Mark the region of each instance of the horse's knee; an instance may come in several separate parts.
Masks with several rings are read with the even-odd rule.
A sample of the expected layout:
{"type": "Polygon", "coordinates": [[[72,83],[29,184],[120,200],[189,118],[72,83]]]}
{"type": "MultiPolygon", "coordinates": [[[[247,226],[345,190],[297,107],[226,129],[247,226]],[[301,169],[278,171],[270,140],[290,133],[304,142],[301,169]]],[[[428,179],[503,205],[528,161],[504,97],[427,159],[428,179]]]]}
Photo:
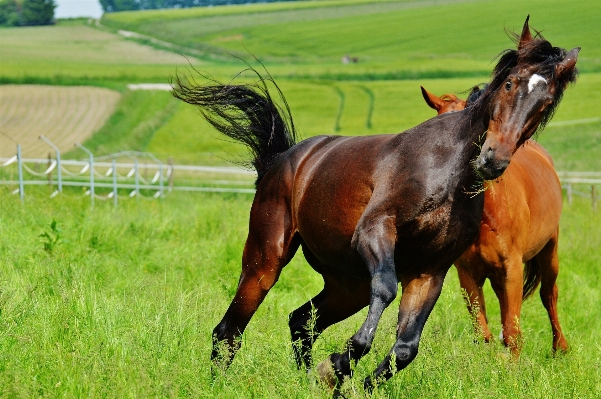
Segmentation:
{"type": "Polygon", "coordinates": [[[295,342],[299,340],[303,340],[307,334],[306,330],[307,324],[307,318],[297,310],[291,313],[290,312],[288,325],[291,333],[292,342],[295,342]]]}
{"type": "Polygon", "coordinates": [[[227,328],[226,323],[222,322],[221,322],[214,328],[213,333],[213,339],[214,343],[225,339],[226,335],[227,328]]]}
{"type": "Polygon", "coordinates": [[[418,353],[419,346],[419,342],[402,342],[397,344],[393,347],[393,351],[396,371],[405,367],[414,360],[418,353]]]}
{"type": "Polygon", "coordinates": [[[389,304],[396,298],[398,290],[398,281],[394,269],[393,271],[382,273],[378,273],[373,277],[371,285],[372,293],[375,296],[387,305],[389,304]]]}

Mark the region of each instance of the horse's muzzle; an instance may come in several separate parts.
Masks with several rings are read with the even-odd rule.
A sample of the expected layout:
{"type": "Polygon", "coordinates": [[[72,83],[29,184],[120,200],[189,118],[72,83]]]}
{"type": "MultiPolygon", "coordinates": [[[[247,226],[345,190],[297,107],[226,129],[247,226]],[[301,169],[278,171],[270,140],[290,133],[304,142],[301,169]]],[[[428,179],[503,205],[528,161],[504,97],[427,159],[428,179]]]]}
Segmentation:
{"type": "Polygon", "coordinates": [[[486,150],[482,151],[476,160],[475,165],[477,170],[482,177],[487,180],[492,180],[497,178],[502,175],[505,170],[509,164],[510,159],[506,158],[499,158],[495,156],[495,151],[491,147],[486,150]]]}

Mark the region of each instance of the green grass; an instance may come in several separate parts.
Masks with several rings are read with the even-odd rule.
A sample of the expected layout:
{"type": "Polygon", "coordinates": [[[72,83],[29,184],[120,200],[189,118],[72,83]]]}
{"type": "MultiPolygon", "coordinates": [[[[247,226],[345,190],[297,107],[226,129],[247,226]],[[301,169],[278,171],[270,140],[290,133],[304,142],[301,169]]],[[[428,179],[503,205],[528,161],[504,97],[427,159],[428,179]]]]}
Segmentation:
{"type": "MultiPolygon", "coordinates": [[[[73,195],[47,200],[45,190],[28,189],[25,205],[5,191],[0,194],[0,397],[217,397],[302,398],[329,397],[293,366],[286,315],[322,289],[319,276],[305,263],[300,252],[287,268],[250,324],[243,338],[243,346],[229,371],[213,380],[210,375],[209,356],[212,329],[222,316],[236,288],[251,196],[241,195],[177,194],[160,201],[122,201],[115,211],[110,203],[98,203],[93,212],[86,198],[73,195]],[[50,228],[52,220],[56,220],[60,238],[50,251],[44,249],[46,232],[54,241],[57,233],[50,228]]],[[[524,304],[522,321],[525,343],[521,360],[513,363],[498,341],[488,345],[474,344],[470,320],[463,304],[455,271],[450,270],[442,295],[427,324],[416,361],[377,391],[374,398],[436,397],[595,398],[601,387],[601,335],[595,321],[601,317],[598,269],[601,215],[592,213],[589,202],[579,199],[571,206],[565,206],[561,224],[559,293],[559,316],[573,351],[557,358],[550,356],[551,334],[544,308],[536,296],[524,304]]],[[[361,378],[371,372],[393,342],[398,298],[384,314],[372,351],[357,367],[358,377],[348,385],[361,395],[361,378]]],[[[341,348],[366,316],[363,312],[327,330],[316,344],[315,357],[319,360],[341,348]]],[[[486,290],[491,328],[496,335],[500,329],[498,305],[488,284],[486,290]]]]}
{"type": "MultiPolygon", "coordinates": [[[[304,82],[281,80],[279,85],[290,105],[295,124],[303,138],[322,134],[363,135],[401,132],[434,116],[435,112],[425,104],[419,88],[420,84],[437,95],[452,92],[465,99],[467,90],[474,84],[485,81],[487,77],[456,79],[423,79],[412,81],[349,81],[330,82],[316,81],[304,82]],[[341,98],[345,103],[341,109],[341,98]]],[[[163,159],[172,156],[179,162],[202,164],[225,164],[246,159],[246,151],[244,147],[225,138],[213,129],[193,106],[181,103],[177,108],[172,117],[156,131],[147,149],[163,159]]],[[[581,125],[549,127],[537,137],[558,161],[557,166],[560,170],[579,170],[579,164],[591,171],[599,168],[599,157],[593,156],[599,151],[598,132],[593,124],[591,129],[581,125]],[[584,155],[587,148],[591,151],[591,156],[575,157],[574,151],[584,155]],[[570,162],[564,160],[568,151],[570,162]],[[572,131],[578,131],[581,136],[575,136],[572,131]]],[[[568,89],[553,121],[567,121],[601,116],[598,105],[601,101],[601,74],[582,74],[577,84],[568,89]]]]}
{"type": "MultiPolygon", "coordinates": [[[[170,93],[162,91],[134,91],[126,90],[116,110],[103,127],[90,138],[84,142],[85,146],[96,155],[104,155],[126,150],[135,151],[147,151],[154,134],[162,126],[171,118],[180,104],[170,93]]],[[[66,155],[80,158],[88,158],[82,150],[74,149],[66,155]]]]}
{"type": "Polygon", "coordinates": [[[109,26],[129,29],[182,45],[221,54],[225,51],[243,54],[250,52],[262,59],[275,64],[282,64],[282,71],[275,69],[276,74],[284,73],[290,63],[317,64],[318,68],[307,68],[301,75],[321,76],[326,68],[341,74],[363,75],[376,72],[385,73],[397,72],[397,76],[415,76],[416,72],[438,73],[440,77],[464,76],[466,70],[481,74],[490,70],[489,61],[503,49],[511,47],[511,43],[503,32],[504,28],[520,32],[526,14],[532,14],[531,25],[543,29],[547,38],[568,48],[582,46],[579,65],[586,72],[601,71],[601,53],[596,32],[601,5],[594,0],[585,0],[576,4],[565,0],[510,2],[496,2],[482,0],[465,2],[425,2],[387,1],[368,4],[341,2],[308,2],[247,6],[217,7],[213,10],[180,10],[106,14],[101,21],[109,26]],[[359,65],[340,66],[340,57],[345,54],[359,56],[359,65]]]}
{"type": "MultiPolygon", "coordinates": [[[[49,201],[45,188],[28,188],[24,205],[6,189],[0,189],[0,397],[86,397],[301,398],[330,397],[294,366],[286,316],[322,289],[321,280],[298,253],[247,328],[241,349],[228,373],[210,378],[211,331],[223,315],[237,285],[251,199],[249,195],[174,194],[162,201],[123,200],[115,210],[110,203],[97,202],[94,212],[79,189],[49,201]]],[[[434,115],[421,98],[419,84],[434,93],[461,92],[486,79],[494,55],[511,45],[502,28],[519,30],[527,13],[553,44],[564,47],[583,46],[578,63],[582,73],[578,83],[568,91],[553,121],[600,117],[601,53],[598,32],[599,3],[595,1],[459,2],[374,2],[352,1],[300,2],[107,14],[102,21],[112,29],[129,29],[208,52],[200,67],[226,82],[243,67],[241,62],[222,58],[223,50],[247,54],[242,45],[265,61],[287,98],[302,138],[322,134],[362,135],[400,132],[434,115]],[[340,65],[340,57],[346,53],[359,57],[358,64],[340,65]]],[[[374,393],[375,398],[467,397],[472,398],[596,398],[601,390],[600,278],[598,273],[601,215],[591,211],[590,199],[576,198],[572,206],[565,205],[561,223],[559,291],[559,316],[573,351],[564,356],[551,356],[551,334],[545,310],[536,296],[524,304],[522,322],[525,344],[521,359],[513,363],[500,343],[476,344],[454,269],[449,273],[442,295],[426,326],[417,360],[374,393]]],[[[125,149],[149,150],[163,158],[173,155],[178,163],[221,164],[246,157],[244,148],[223,140],[205,123],[193,107],[177,102],[164,93],[126,91],[127,82],[165,82],[188,63],[183,57],[151,48],[76,20],[50,27],[0,29],[0,83],[91,84],[119,89],[125,93],[116,113],[86,145],[99,154],[125,149]]],[[[601,126],[595,124],[549,127],[537,138],[554,156],[558,170],[600,170],[601,126]]],[[[357,365],[358,377],[349,383],[350,397],[362,397],[361,379],[375,368],[393,341],[398,299],[386,310],[371,353],[357,365]]],[[[314,346],[317,361],[340,349],[365,318],[365,311],[327,330],[314,346]]],[[[500,329],[498,305],[489,285],[485,286],[491,327],[495,336],[500,329]]]]}
{"type": "MultiPolygon", "coordinates": [[[[597,117],[601,79],[598,73],[601,58],[595,21],[599,3],[587,0],[574,5],[570,2],[554,0],[550,3],[533,0],[517,3],[480,1],[432,3],[426,2],[388,1],[384,2],[350,1],[290,2],[176,10],[161,10],[105,14],[103,22],[113,30],[131,29],[182,45],[199,49],[208,46],[219,53],[223,51],[243,52],[246,59],[251,58],[242,45],[265,61],[269,70],[283,89],[302,137],[324,134],[359,135],[400,132],[434,115],[422,101],[418,86],[423,85],[433,93],[463,92],[476,83],[484,82],[492,66],[491,60],[501,49],[513,46],[502,29],[519,30],[526,13],[532,13],[532,26],[544,28],[545,35],[554,43],[568,48],[577,45],[584,47],[577,63],[582,72],[578,85],[569,89],[554,121],[597,117]],[[359,57],[358,64],[340,65],[340,56],[346,53],[359,57]]],[[[166,82],[177,73],[188,68],[186,59],[178,54],[157,50],[78,20],[60,22],[56,26],[0,30],[3,55],[0,59],[0,83],[83,84],[103,86],[123,91],[128,82],[166,82]]],[[[171,156],[178,162],[201,164],[225,164],[245,158],[246,150],[219,137],[190,106],[167,101],[163,94],[126,94],[116,114],[98,134],[85,144],[100,154],[119,149],[141,149],[154,152],[164,160],[171,156]]],[[[226,82],[245,66],[236,58],[208,57],[196,67],[226,82]]],[[[558,158],[575,143],[568,138],[570,129],[554,127],[551,153],[558,158]]],[[[539,138],[547,144],[546,132],[539,138]]]]}
{"type": "Polygon", "coordinates": [[[0,28],[0,46],[2,46],[2,57],[0,57],[0,83],[23,83],[78,85],[84,84],[123,89],[124,83],[149,82],[168,82],[177,67],[188,65],[186,59],[180,55],[143,46],[112,33],[103,31],[80,21],[70,21],[65,23],[59,23],[55,26],[6,28],[0,28]]]}

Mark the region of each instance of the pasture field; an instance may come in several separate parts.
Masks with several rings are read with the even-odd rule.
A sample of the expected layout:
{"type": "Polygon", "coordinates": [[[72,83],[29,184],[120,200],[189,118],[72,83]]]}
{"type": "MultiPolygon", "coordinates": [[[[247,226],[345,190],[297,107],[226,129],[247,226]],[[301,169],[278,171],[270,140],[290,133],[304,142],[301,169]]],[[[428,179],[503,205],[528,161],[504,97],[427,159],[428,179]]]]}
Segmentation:
{"type": "Polygon", "coordinates": [[[162,10],[105,14],[101,23],[114,28],[133,30],[184,46],[217,54],[232,52],[244,56],[249,52],[270,63],[275,76],[346,76],[351,79],[382,77],[456,77],[488,74],[492,57],[510,45],[502,29],[520,31],[526,14],[532,14],[531,25],[540,28],[551,42],[568,48],[582,46],[579,62],[580,69],[586,72],[601,71],[601,49],[598,45],[597,29],[601,22],[601,4],[594,0],[586,0],[576,3],[563,0],[531,0],[519,2],[479,1],[362,1],[358,2],[336,1],[260,4],[192,10],[162,10]],[[340,58],[346,54],[358,57],[358,64],[340,65],[340,58]],[[304,68],[291,68],[298,64],[304,68]]]}
{"type": "MultiPolygon", "coordinates": [[[[465,98],[470,87],[477,83],[487,81],[487,76],[479,78],[429,79],[394,81],[355,82],[341,81],[318,81],[304,82],[282,80],[277,82],[290,106],[295,124],[302,138],[323,134],[364,135],[401,132],[434,116],[435,112],[426,105],[421,94],[420,85],[439,95],[451,92],[465,98]]],[[[224,164],[246,158],[246,150],[241,144],[233,142],[218,133],[202,117],[195,107],[183,103],[178,105],[172,117],[156,130],[147,148],[161,158],[173,155],[178,162],[208,164],[224,164]]],[[[549,126],[536,138],[544,145],[549,145],[549,151],[558,161],[558,170],[601,170],[601,157],[595,155],[601,151],[601,120],[584,125],[549,126]],[[572,156],[576,153],[587,154],[583,156],[572,156]]],[[[567,90],[553,121],[562,122],[601,116],[601,111],[598,106],[601,101],[601,74],[582,74],[577,84],[567,90]]]]}
{"type": "MultiPolygon", "coordinates": [[[[92,212],[87,198],[71,194],[48,201],[46,189],[29,190],[24,206],[6,191],[0,193],[0,397],[64,397],[329,398],[304,372],[297,371],[292,358],[286,315],[321,290],[321,280],[298,253],[251,322],[243,338],[243,345],[228,373],[211,378],[209,359],[212,327],[220,320],[237,286],[251,195],[178,194],[160,201],[122,201],[117,210],[109,203],[99,203],[92,212]]],[[[561,224],[559,292],[559,316],[572,350],[567,355],[551,356],[551,333],[546,314],[537,294],[523,305],[524,350],[519,361],[512,361],[498,340],[490,344],[476,343],[454,269],[450,271],[441,297],[427,323],[416,360],[375,392],[373,398],[501,398],[596,398],[601,389],[600,279],[601,213],[593,213],[588,202],[578,199],[570,206],[565,206],[561,224]]],[[[398,298],[384,315],[371,353],[356,366],[358,376],[345,385],[348,397],[363,397],[361,379],[375,368],[393,341],[398,298]]],[[[326,331],[316,344],[314,355],[317,361],[343,346],[365,317],[364,311],[326,331]]],[[[486,290],[491,328],[495,336],[500,330],[498,304],[488,284],[486,290]]]]}
{"type": "Polygon", "coordinates": [[[91,85],[123,90],[126,83],[147,82],[166,82],[178,66],[188,65],[186,59],[177,54],[140,45],[116,34],[98,29],[82,20],[60,22],[54,26],[8,28],[0,28],[0,45],[2,49],[0,60],[0,84],[12,83],[21,84],[26,83],[64,85],[91,85]]]}
{"type": "Polygon", "coordinates": [[[63,152],[73,149],[74,142],[86,140],[101,127],[113,112],[121,96],[119,92],[104,88],[85,86],[62,87],[38,85],[5,85],[0,92],[0,123],[2,134],[0,138],[0,156],[10,157],[16,153],[15,140],[22,144],[22,153],[24,157],[45,157],[49,151],[54,151],[45,143],[37,138],[42,134],[50,140],[63,152]]]}
{"type": "MultiPolygon", "coordinates": [[[[216,135],[192,107],[170,100],[167,93],[127,92],[125,84],[137,82],[168,82],[175,74],[191,70],[185,57],[127,40],[109,30],[129,29],[198,49],[205,45],[214,50],[202,61],[190,59],[198,70],[226,83],[246,65],[232,57],[211,56],[224,51],[239,53],[242,45],[262,59],[288,99],[301,137],[323,134],[361,135],[398,132],[415,125],[434,115],[423,103],[418,86],[423,85],[434,93],[456,92],[462,97],[472,85],[486,81],[492,66],[491,60],[501,49],[513,46],[502,29],[519,30],[527,11],[532,12],[532,25],[545,28],[543,33],[553,42],[565,47],[583,45],[578,64],[582,72],[578,84],[568,90],[554,121],[601,117],[598,106],[601,94],[600,53],[601,45],[595,32],[600,13],[596,13],[599,2],[586,0],[575,5],[571,2],[554,0],[549,4],[536,0],[521,2],[511,9],[508,2],[470,1],[387,1],[351,0],[345,1],[293,2],[175,10],[161,10],[107,14],[102,21],[109,29],[99,28],[84,21],[61,21],[57,26],[0,30],[3,55],[0,59],[0,82],[93,85],[112,88],[124,93],[114,115],[96,135],[84,144],[99,155],[125,149],[154,152],[164,160],[171,155],[177,163],[227,164],[245,157],[245,149],[216,135]],[[345,53],[360,57],[357,64],[342,65],[339,57],[345,53]]],[[[556,158],[575,147],[593,144],[592,151],[598,151],[599,123],[581,127],[554,127],[552,140],[544,134],[539,139],[544,143],[551,143],[551,152],[556,158]]],[[[567,166],[598,169],[597,158],[587,156],[586,161],[567,166]]],[[[42,128],[32,133],[35,138],[43,132],[42,128]]],[[[80,151],[68,155],[81,156],[80,151]]]]}
{"type": "MultiPolygon", "coordinates": [[[[150,91],[142,90],[136,91],[126,90],[117,108],[104,125],[95,135],[85,142],[86,147],[90,149],[95,155],[103,155],[118,152],[123,150],[146,151],[155,131],[170,119],[180,105],[178,101],[172,97],[170,93],[162,91],[150,91]]],[[[87,158],[86,154],[81,149],[72,149],[68,155],[78,158],[87,158]]]]}
{"type": "MultiPolygon", "coordinates": [[[[553,44],[568,48],[582,45],[578,65],[582,73],[576,86],[569,88],[553,122],[601,117],[601,44],[598,33],[601,22],[601,3],[595,0],[461,1],[344,0],[258,4],[222,7],[106,14],[99,28],[82,21],[61,21],[53,27],[0,29],[0,84],[23,83],[100,86],[122,93],[113,115],[85,145],[99,155],[124,149],[150,151],[161,157],[192,164],[225,164],[246,159],[245,149],[218,136],[193,107],[175,100],[166,92],[136,92],[125,89],[129,82],[165,82],[189,66],[185,57],[118,36],[117,29],[131,30],[204,52],[201,58],[190,60],[196,68],[227,83],[245,64],[223,55],[228,51],[250,59],[248,51],[263,60],[285,94],[301,137],[323,134],[362,135],[399,132],[435,115],[422,100],[419,84],[437,94],[453,92],[463,97],[472,85],[486,81],[495,54],[513,45],[502,29],[519,30],[526,14],[553,44]],[[339,58],[348,53],[360,62],[342,65],[339,58]]],[[[0,190],[0,397],[61,397],[330,398],[306,373],[295,370],[286,316],[322,289],[321,279],[307,264],[300,252],[287,267],[243,335],[243,345],[229,371],[212,378],[209,359],[212,328],[219,322],[236,289],[252,196],[244,194],[174,194],[161,201],[125,200],[115,210],[111,203],[98,202],[94,211],[78,188],[49,201],[46,187],[28,188],[24,205],[3,186],[0,190]]],[[[454,269],[450,270],[440,299],[427,323],[417,360],[374,393],[373,398],[597,398],[601,389],[601,273],[601,213],[592,211],[589,199],[576,198],[571,206],[565,204],[560,229],[559,317],[572,351],[555,357],[551,352],[551,333],[547,315],[536,294],[522,306],[523,357],[514,362],[499,342],[477,343],[454,269]]],[[[601,170],[601,121],[580,124],[550,126],[537,138],[554,157],[558,170],[601,170]]],[[[372,351],[356,366],[357,378],[346,383],[345,392],[349,398],[363,398],[362,381],[383,357],[394,340],[398,297],[383,316],[372,351]]],[[[314,346],[316,362],[341,349],[366,316],[364,311],[327,330],[314,346]]],[[[491,328],[495,336],[501,331],[498,303],[488,283],[485,288],[491,328]]],[[[67,156],[84,157],[75,150],[67,156]]]]}

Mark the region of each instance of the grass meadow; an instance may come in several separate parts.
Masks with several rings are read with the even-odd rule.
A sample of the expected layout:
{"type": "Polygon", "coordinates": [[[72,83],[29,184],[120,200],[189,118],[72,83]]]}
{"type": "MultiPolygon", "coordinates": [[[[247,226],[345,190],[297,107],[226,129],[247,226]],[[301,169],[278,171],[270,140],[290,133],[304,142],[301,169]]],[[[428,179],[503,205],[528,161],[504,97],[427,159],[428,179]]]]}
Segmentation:
{"type": "MultiPolygon", "coordinates": [[[[46,190],[29,190],[24,205],[5,191],[0,196],[0,397],[106,397],[303,398],[328,397],[305,372],[297,371],[293,362],[286,315],[321,290],[321,279],[306,263],[300,253],[289,264],[248,327],[242,347],[229,371],[212,379],[209,359],[212,327],[220,320],[236,288],[251,199],[249,195],[176,194],[161,201],[124,201],[115,210],[110,203],[99,203],[92,212],[87,198],[72,194],[48,201],[46,190]]],[[[600,212],[593,213],[589,202],[578,198],[571,206],[565,206],[561,224],[559,293],[559,316],[572,351],[565,355],[551,355],[551,332],[546,313],[536,294],[523,305],[524,350],[519,361],[512,361],[500,342],[478,344],[465,308],[454,268],[449,272],[442,295],[426,326],[417,360],[374,393],[373,398],[499,398],[597,398],[601,387],[600,279],[600,212]]],[[[363,397],[361,379],[373,370],[393,342],[398,298],[384,314],[372,352],[356,366],[357,377],[344,386],[349,397],[363,397]]],[[[340,349],[364,319],[365,311],[327,330],[315,345],[315,358],[319,360],[340,349]]],[[[491,328],[495,335],[501,330],[498,304],[488,284],[486,290],[491,328]]]]}
{"type": "MultiPolygon", "coordinates": [[[[582,45],[578,63],[581,73],[577,84],[567,90],[553,123],[601,117],[601,43],[598,36],[601,8],[599,1],[535,0],[498,2],[494,1],[331,0],[105,14],[98,26],[85,20],[61,21],[50,27],[0,29],[0,84],[92,85],[120,91],[121,99],[105,125],[84,144],[99,156],[121,150],[151,151],[162,159],[172,156],[177,163],[225,165],[246,159],[245,149],[218,136],[193,107],[173,99],[168,92],[128,91],[128,83],[149,82],[167,83],[178,73],[195,74],[190,65],[226,83],[246,65],[228,53],[252,60],[251,53],[262,59],[286,96],[301,138],[322,134],[363,135],[400,132],[435,115],[422,100],[419,85],[436,94],[455,93],[464,98],[473,85],[487,81],[494,55],[513,45],[503,30],[520,31],[525,15],[555,45],[569,48],[582,45]],[[131,30],[192,49],[196,57],[188,58],[158,45],[124,38],[116,33],[120,29],[131,30]],[[360,60],[344,66],[339,60],[346,53],[360,60]]],[[[0,186],[0,397],[205,398],[326,398],[330,396],[293,363],[287,315],[320,291],[323,283],[298,252],[245,331],[242,347],[228,372],[210,375],[211,331],[222,317],[236,289],[252,196],[247,194],[171,194],[162,200],[127,199],[114,208],[112,203],[97,201],[94,211],[80,189],[49,199],[50,189],[27,187],[24,204],[12,192],[15,187],[0,186]]],[[[417,359],[374,393],[373,398],[599,398],[601,390],[601,251],[601,211],[593,211],[589,198],[576,197],[571,205],[565,203],[560,228],[559,317],[572,351],[554,357],[549,321],[537,294],[523,304],[522,316],[524,347],[520,360],[513,360],[498,340],[487,345],[477,341],[454,268],[449,271],[442,295],[426,325],[417,359]]],[[[601,171],[601,121],[549,126],[536,138],[549,150],[559,171],[601,171]]],[[[372,351],[356,367],[357,378],[346,383],[343,390],[348,398],[363,398],[362,381],[376,366],[393,343],[399,297],[384,314],[372,351]]],[[[341,349],[365,318],[365,310],[327,330],[314,346],[316,362],[341,349]]],[[[501,330],[499,305],[488,283],[485,292],[491,328],[495,336],[501,330]]],[[[82,158],[84,154],[75,150],[64,156],[82,158]]]]}

